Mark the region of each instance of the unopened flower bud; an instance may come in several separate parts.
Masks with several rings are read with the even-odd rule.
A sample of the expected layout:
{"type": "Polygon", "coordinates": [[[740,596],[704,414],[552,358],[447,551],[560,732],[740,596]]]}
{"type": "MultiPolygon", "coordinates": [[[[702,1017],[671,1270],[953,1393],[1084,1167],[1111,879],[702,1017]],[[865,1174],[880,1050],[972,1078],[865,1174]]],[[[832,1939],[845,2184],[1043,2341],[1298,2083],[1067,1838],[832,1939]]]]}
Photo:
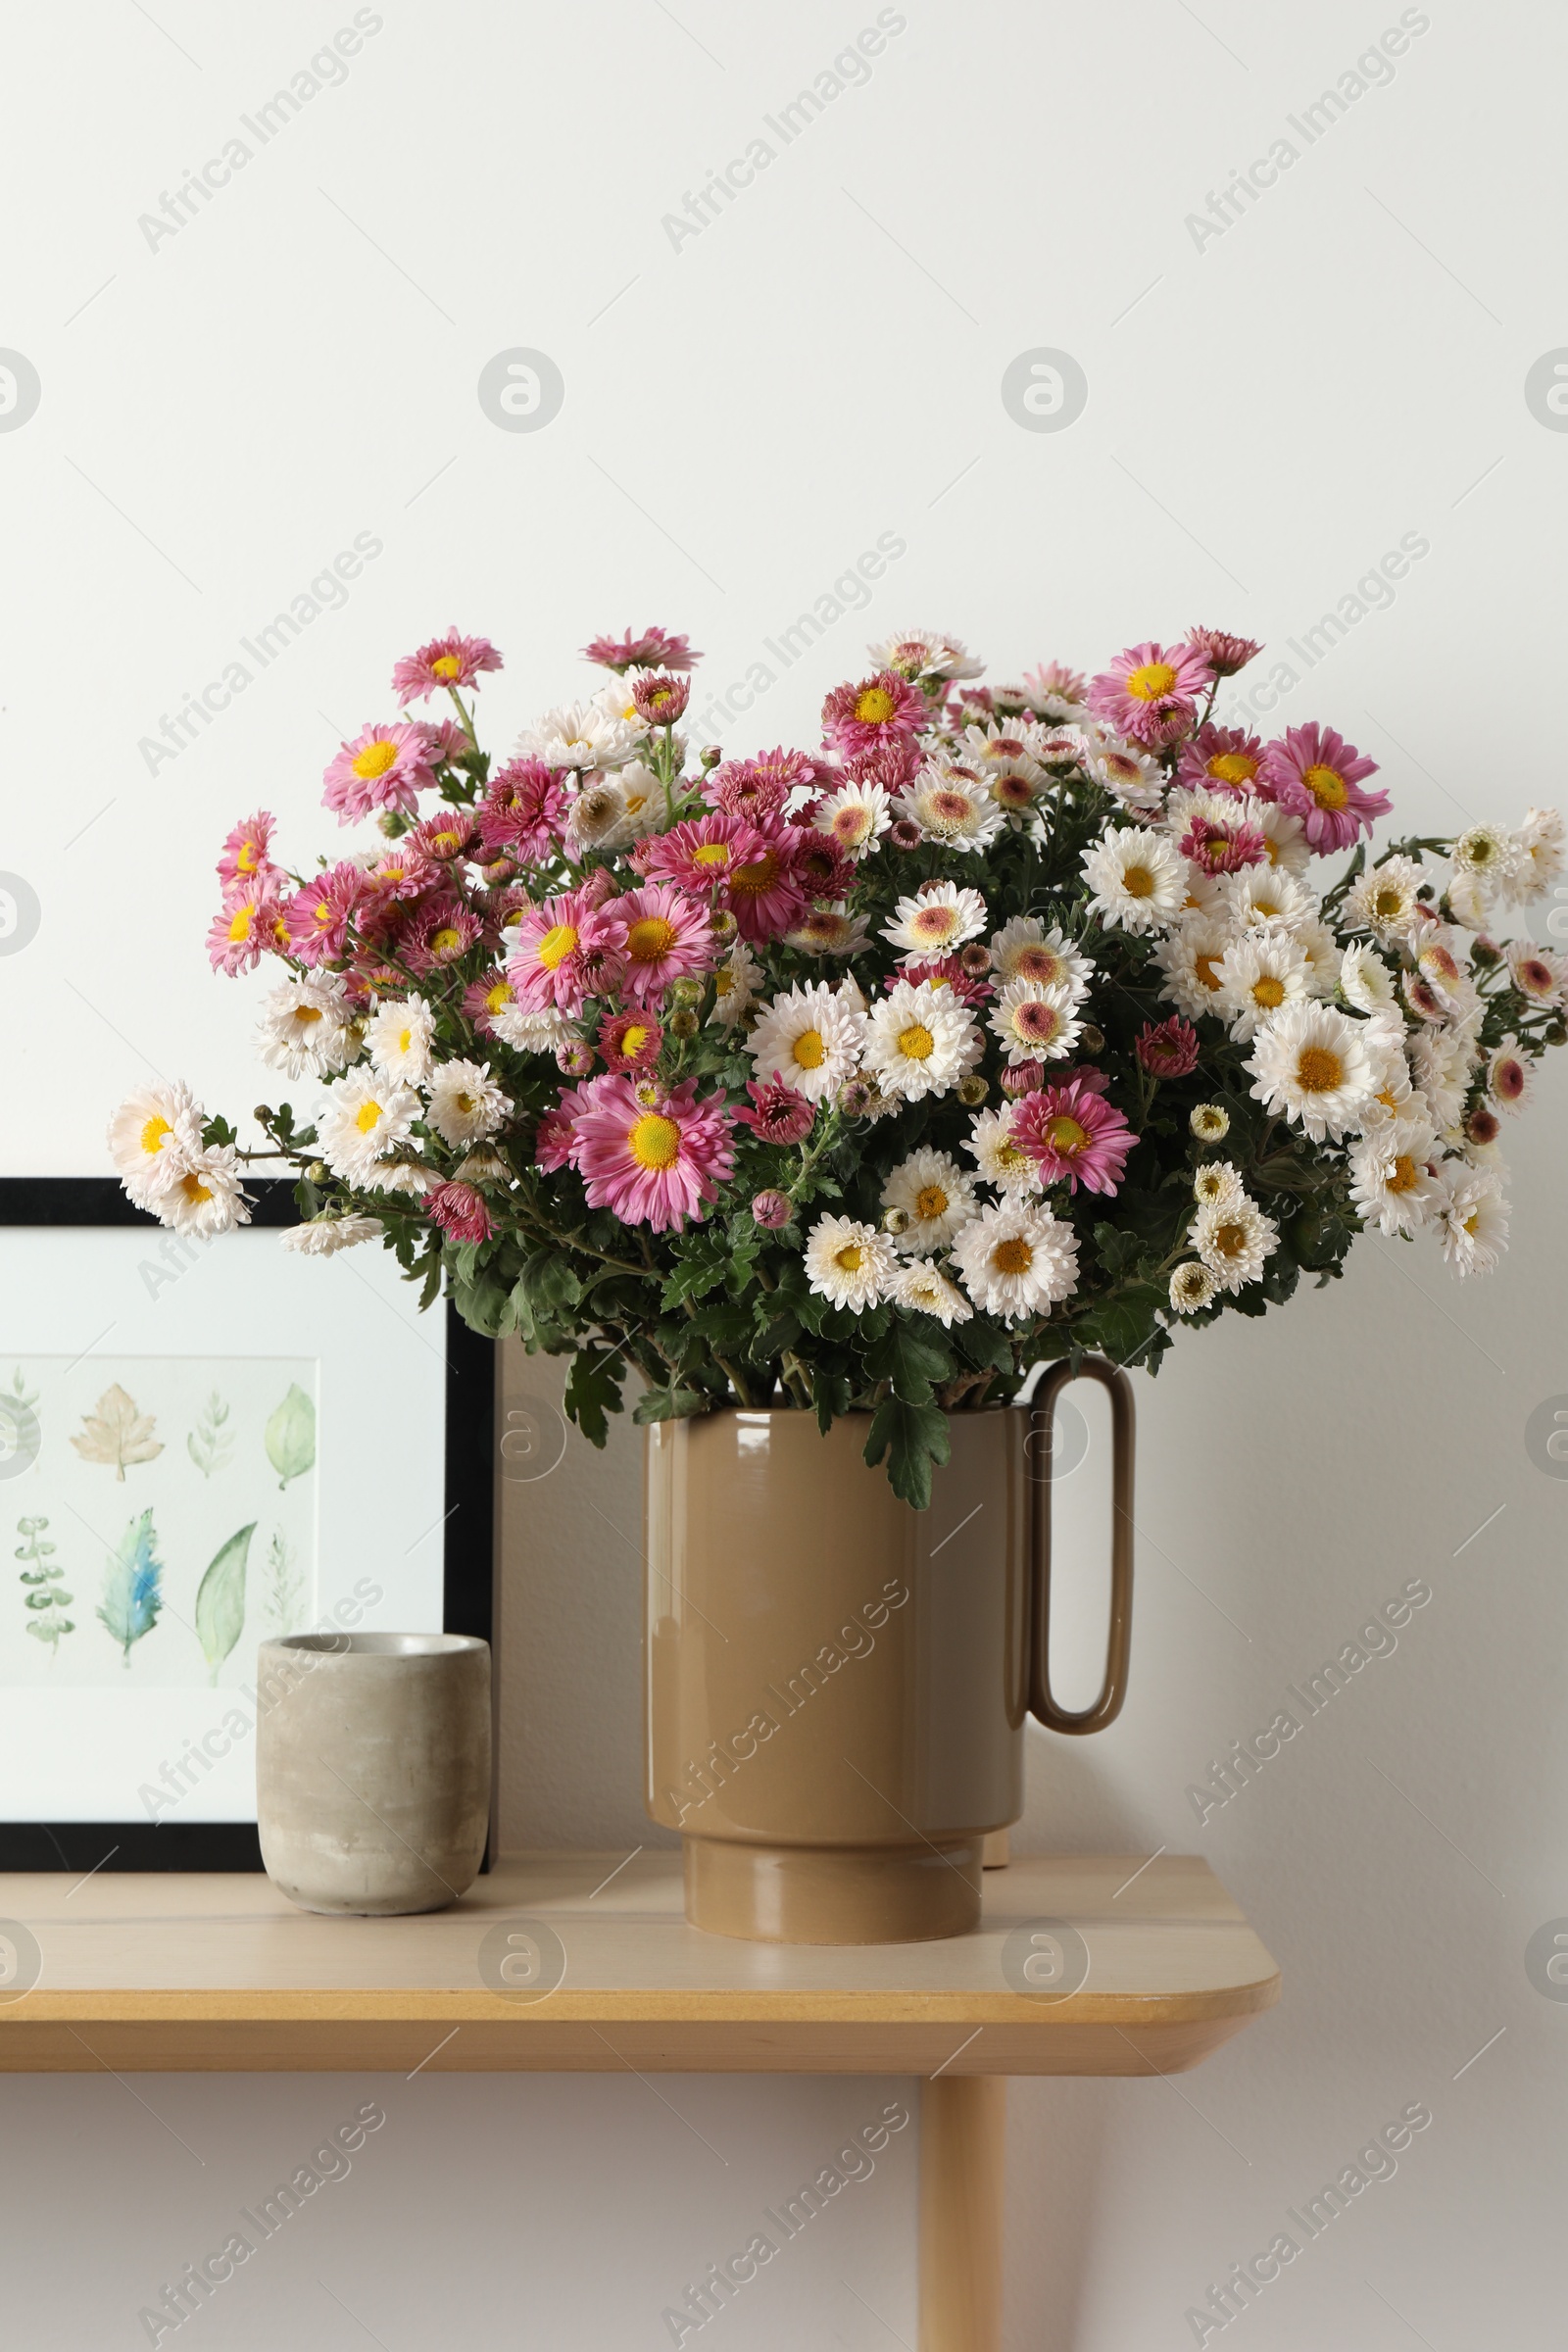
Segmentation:
{"type": "Polygon", "coordinates": [[[667,1025],[670,1033],[678,1038],[689,1039],[698,1033],[700,1025],[696,1012],[682,1005],[670,1014],[667,1025]]]}
{"type": "Polygon", "coordinates": [[[769,1189],[759,1192],[754,1198],[751,1206],[754,1222],[766,1230],[777,1230],[787,1225],[793,1212],[792,1202],[787,1195],[777,1190],[769,1189]]]}
{"type": "Polygon", "coordinates": [[[1003,1093],[1010,1098],[1015,1099],[1039,1090],[1043,1082],[1041,1065],[1031,1059],[1022,1063],[1008,1064],[1001,1073],[1000,1082],[1003,1093]]]}
{"type": "Polygon", "coordinates": [[[700,754],[700,762],[705,770],[710,770],[721,763],[723,756],[721,748],[715,745],[710,745],[703,748],[700,754]]]}
{"type": "Polygon", "coordinates": [[[1470,942],[1469,960],[1474,969],[1492,969],[1502,960],[1502,952],[1493,940],[1485,935],[1479,934],[1470,942]]]}
{"type": "Polygon", "coordinates": [[[700,1004],[703,993],[703,983],[695,978],[687,976],[676,979],[670,989],[671,1002],[678,1006],[692,1006],[700,1004]]]}
{"type": "Polygon", "coordinates": [[[885,1211],[881,1221],[883,1230],[891,1236],[900,1236],[907,1232],[911,1221],[908,1211],[901,1206],[891,1206],[885,1211]]]}
{"type": "Polygon", "coordinates": [[[909,819],[898,819],[890,826],[887,838],[891,846],[902,851],[909,851],[919,847],[922,837],[920,827],[909,819]]]}
{"type": "Polygon", "coordinates": [[[558,1067],[565,1074],[574,1077],[585,1077],[592,1071],[594,1064],[594,1054],[592,1050],[585,1042],[562,1046],[557,1053],[558,1067]]]}
{"type": "Polygon", "coordinates": [[[1229,1115],[1219,1103],[1205,1102],[1196,1106],[1190,1114],[1189,1125],[1194,1136],[1204,1142],[1218,1142],[1229,1132],[1230,1122],[1229,1115]]]}
{"type": "Polygon", "coordinates": [[[862,1116],[868,1107],[871,1100],[871,1088],[862,1080],[851,1080],[842,1087],[838,1096],[838,1106],[845,1115],[852,1118],[862,1116]]]}
{"type": "Polygon", "coordinates": [[[710,929],[715,940],[725,944],[733,941],[739,931],[735,916],[726,909],[720,909],[710,917],[710,929]]]}
{"type": "Polygon", "coordinates": [[[1500,1131],[1500,1122],[1496,1115],[1484,1104],[1478,1104],[1471,1109],[1464,1122],[1464,1130],[1469,1142],[1486,1147],[1495,1142],[1500,1131]]]}
{"type": "Polygon", "coordinates": [[[1078,1043],[1081,1050],[1086,1055],[1095,1055],[1103,1051],[1105,1043],[1103,1032],[1095,1023],[1086,1023],[1081,1026],[1078,1043]]]}
{"type": "Polygon", "coordinates": [[[327,1181],[328,1171],[324,1163],[319,1161],[314,1161],[305,1171],[307,1180],[316,1185],[320,1185],[327,1181]]]}
{"type": "Polygon", "coordinates": [[[1568,1042],[1568,1028],[1560,1018],[1547,1026],[1542,1034],[1545,1045],[1556,1047],[1568,1042]]]}
{"type": "Polygon", "coordinates": [[[959,1101],[968,1107],[976,1107],[987,1100],[989,1092],[988,1082],[977,1072],[970,1072],[960,1079],[956,1091],[959,1101]]]}
{"type": "Polygon", "coordinates": [[[993,966],[990,951],[976,940],[964,946],[959,956],[961,968],[971,979],[985,976],[993,966]]]}

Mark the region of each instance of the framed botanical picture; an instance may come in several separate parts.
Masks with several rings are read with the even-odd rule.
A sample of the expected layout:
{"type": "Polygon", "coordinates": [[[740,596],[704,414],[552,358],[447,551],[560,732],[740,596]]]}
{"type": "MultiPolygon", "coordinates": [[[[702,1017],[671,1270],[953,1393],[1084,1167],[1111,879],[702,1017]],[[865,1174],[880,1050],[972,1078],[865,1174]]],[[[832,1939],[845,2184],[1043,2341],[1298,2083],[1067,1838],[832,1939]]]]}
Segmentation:
{"type": "Polygon", "coordinates": [[[261,1184],[251,1225],[208,1243],[176,1236],[132,1206],[113,1180],[0,1179],[0,1870],[260,1868],[254,1790],[256,1644],[272,1634],[368,1628],[492,1634],[494,1349],[444,1308],[422,1313],[389,1254],[368,1248],[313,1259],[280,1249],[278,1229],[297,1220],[288,1185],[261,1184]]]}

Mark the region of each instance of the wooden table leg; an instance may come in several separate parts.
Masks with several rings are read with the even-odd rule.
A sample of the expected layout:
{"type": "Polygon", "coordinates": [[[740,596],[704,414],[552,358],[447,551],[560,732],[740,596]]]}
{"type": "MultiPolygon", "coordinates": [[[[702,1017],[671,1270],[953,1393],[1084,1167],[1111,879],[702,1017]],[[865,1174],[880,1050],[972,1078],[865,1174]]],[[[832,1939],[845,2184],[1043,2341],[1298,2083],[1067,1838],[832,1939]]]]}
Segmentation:
{"type": "Polygon", "coordinates": [[[1002,2337],[1002,2278],[1006,2078],[944,2076],[922,2083],[919,2226],[919,2352],[1000,2352],[1002,2337]]]}

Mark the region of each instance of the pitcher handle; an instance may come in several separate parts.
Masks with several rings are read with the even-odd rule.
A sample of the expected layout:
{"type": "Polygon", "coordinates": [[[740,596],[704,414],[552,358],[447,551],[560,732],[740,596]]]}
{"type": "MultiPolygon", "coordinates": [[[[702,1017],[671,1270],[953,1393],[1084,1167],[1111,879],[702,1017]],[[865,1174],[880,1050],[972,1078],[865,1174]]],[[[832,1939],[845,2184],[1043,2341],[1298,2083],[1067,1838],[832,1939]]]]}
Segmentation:
{"type": "Polygon", "coordinates": [[[1116,1719],[1125,1699],[1130,1650],[1133,1578],[1135,1404],[1131,1383],[1124,1372],[1102,1356],[1087,1356],[1073,1369],[1064,1361],[1050,1367],[1030,1406],[1029,1450],[1033,1461],[1044,1457],[1045,1473],[1032,1480],[1031,1561],[1030,1710],[1041,1723],[1061,1734],[1084,1735],[1103,1729],[1116,1719]],[[1109,1394],[1112,1418],[1112,1526],[1110,1612],[1105,1672],[1100,1694],[1091,1706],[1077,1711],[1060,1709],[1052,1694],[1049,1662],[1052,1518],[1051,1511],[1051,1444],[1056,1398],[1069,1380],[1082,1376],[1097,1380],[1109,1394]]]}

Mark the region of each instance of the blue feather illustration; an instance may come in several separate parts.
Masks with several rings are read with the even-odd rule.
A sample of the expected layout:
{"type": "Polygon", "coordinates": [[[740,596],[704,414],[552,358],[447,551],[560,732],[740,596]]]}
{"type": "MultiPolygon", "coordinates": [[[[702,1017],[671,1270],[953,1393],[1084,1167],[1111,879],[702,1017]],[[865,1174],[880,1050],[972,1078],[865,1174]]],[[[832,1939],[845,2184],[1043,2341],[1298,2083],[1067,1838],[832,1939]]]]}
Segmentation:
{"type": "Polygon", "coordinates": [[[131,1520],[106,1566],[103,1601],[96,1613],[111,1636],[123,1646],[123,1663],[128,1669],[131,1644],[153,1629],[162,1606],[160,1584],[163,1566],[157,1556],[153,1514],[150,1508],[131,1520]]]}

